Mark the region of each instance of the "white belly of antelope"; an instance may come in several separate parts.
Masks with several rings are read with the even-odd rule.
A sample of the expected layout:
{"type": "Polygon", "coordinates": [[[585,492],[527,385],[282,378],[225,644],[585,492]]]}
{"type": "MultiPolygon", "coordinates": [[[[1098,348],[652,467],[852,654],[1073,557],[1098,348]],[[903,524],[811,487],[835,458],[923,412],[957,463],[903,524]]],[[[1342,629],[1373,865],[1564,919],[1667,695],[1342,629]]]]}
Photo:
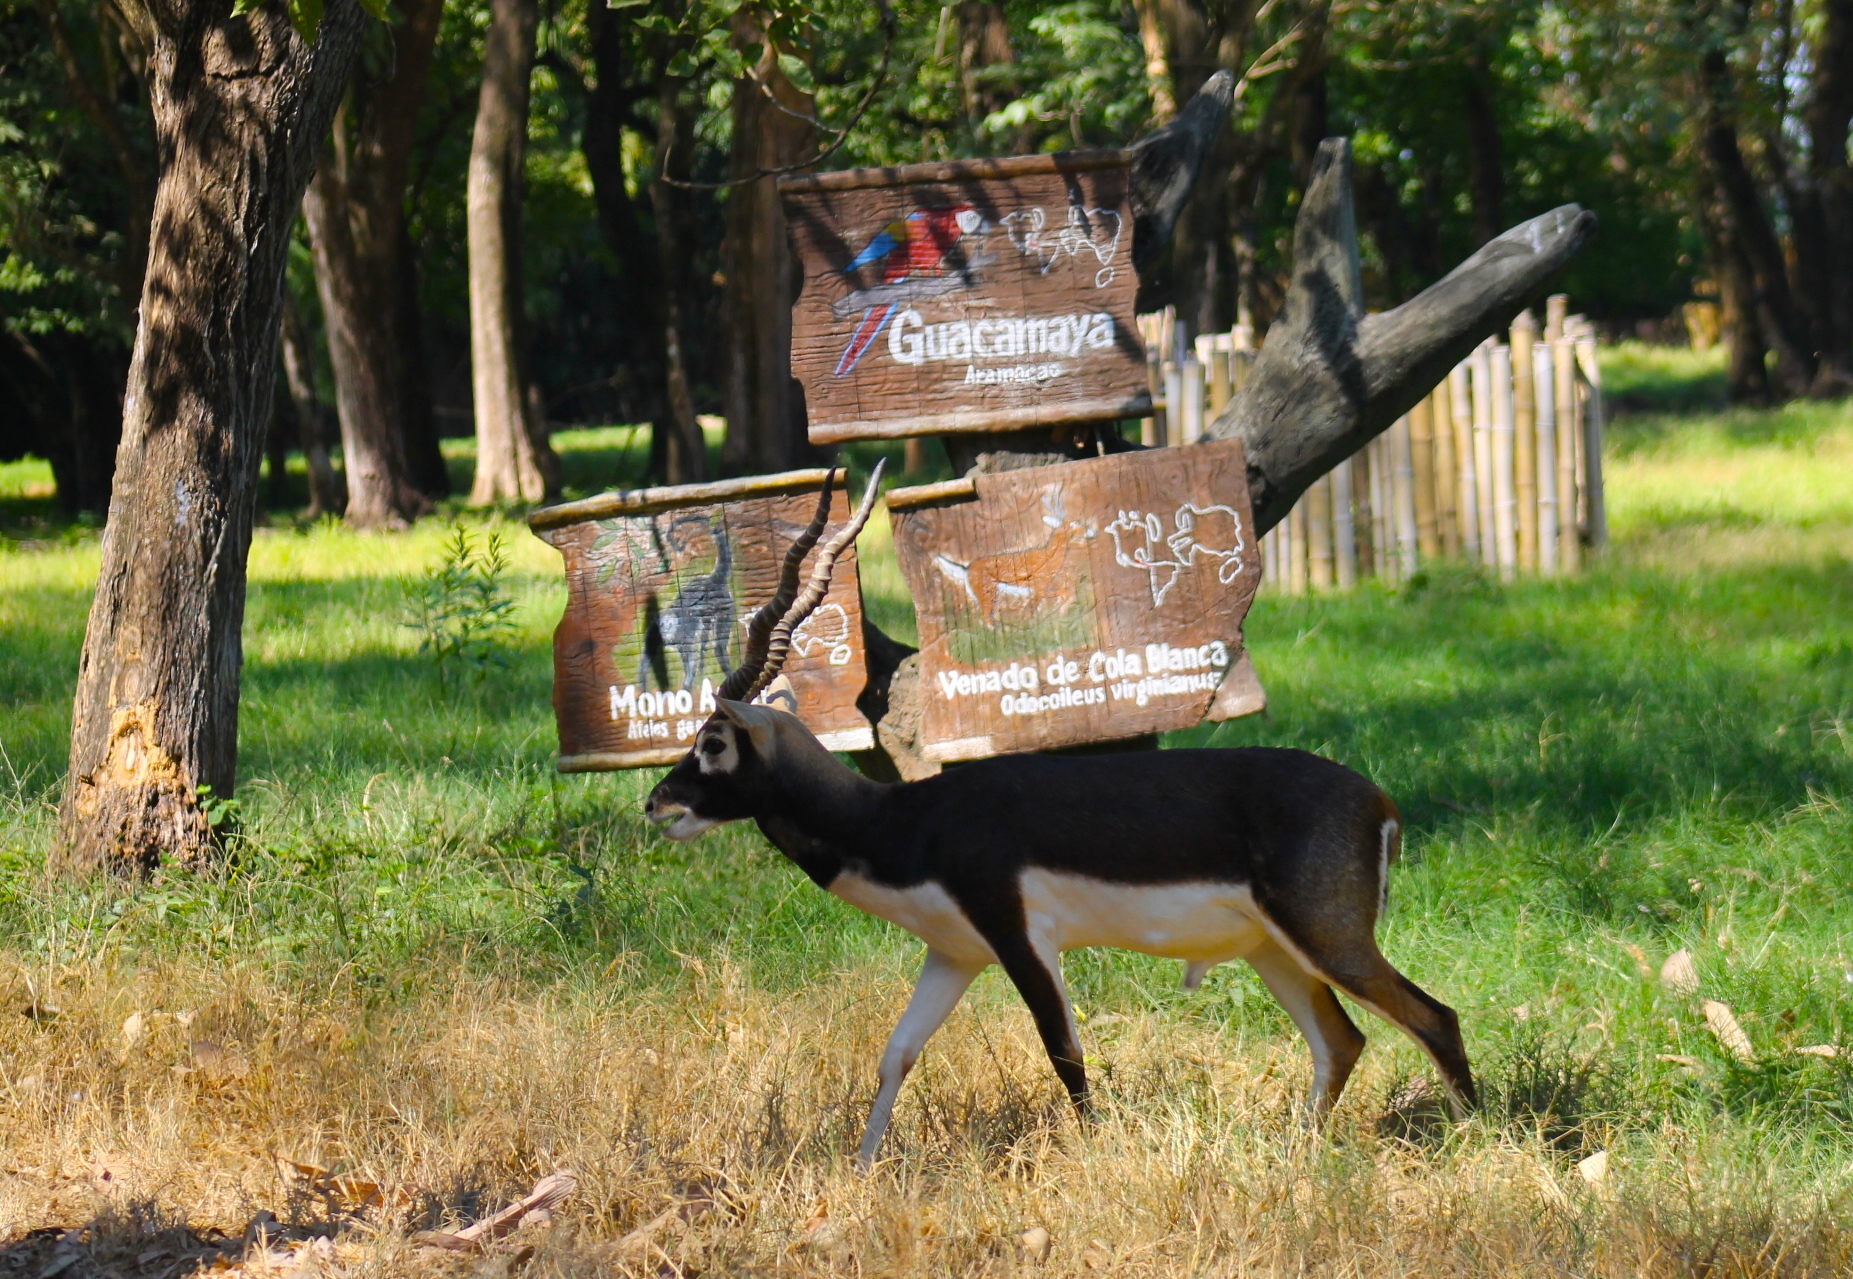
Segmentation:
{"type": "Polygon", "coordinates": [[[828,891],[867,913],[903,927],[949,958],[982,967],[995,961],[995,955],[955,900],[939,885],[931,882],[901,889],[892,888],[847,871],[838,875],[828,886],[828,891]]]}
{"type": "Polygon", "coordinates": [[[1077,875],[1034,868],[1024,871],[1020,882],[1028,933],[1058,951],[1106,945],[1186,961],[1195,980],[1212,965],[1247,955],[1268,938],[1248,886],[1211,882],[1147,885],[1115,884],[1077,875]]]}

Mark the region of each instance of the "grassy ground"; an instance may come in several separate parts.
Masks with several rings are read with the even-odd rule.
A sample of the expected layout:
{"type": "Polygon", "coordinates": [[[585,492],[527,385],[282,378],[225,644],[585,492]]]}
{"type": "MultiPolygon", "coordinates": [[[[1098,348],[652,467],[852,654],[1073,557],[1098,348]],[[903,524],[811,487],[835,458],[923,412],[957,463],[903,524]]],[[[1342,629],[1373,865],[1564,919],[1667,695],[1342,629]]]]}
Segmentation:
{"type": "MultiPolygon", "coordinates": [[[[1361,1012],[1372,1044],[1325,1142],[1304,1140],[1293,1109],[1311,1073],[1303,1043],[1245,966],[1228,965],[1187,996],[1176,965],[1108,951],[1071,955],[1068,968],[1103,1105],[1086,1130],[1068,1116],[1023,1010],[1000,977],[982,978],[904,1089],[884,1168],[864,1181],[848,1169],[882,1042],[905,1000],[919,945],[819,892],[747,830],[674,847],[646,834],[636,808],[653,775],[555,776],[547,637],[564,598],[554,553],[501,516],[466,518],[509,537],[519,631],[482,679],[437,672],[401,619],[417,576],[438,558],[444,521],[386,537],[276,519],[252,549],[236,871],[219,879],[73,887],[44,881],[78,646],[97,560],[94,532],[57,525],[30,463],[0,474],[0,979],[0,1274],[79,1258],[87,1272],[169,1274],[261,1256],[244,1243],[260,1211],[283,1219],[276,1238],[330,1237],[291,1262],[351,1274],[1309,1274],[1831,1275],[1853,1268],[1853,595],[1853,408],[1810,406],[1762,414],[1703,409],[1713,365],[1624,347],[1609,364],[1635,411],[1615,423],[1610,481],[1614,552],[1582,579],[1500,586],[1455,568],[1340,599],[1260,601],[1247,628],[1271,712],[1178,740],[1306,745],[1364,770],[1397,796],[1411,827],[1381,939],[1394,962],[1459,1011],[1489,1105],[1464,1126],[1442,1121],[1416,1051],[1361,1012]],[[582,1177],[559,1218],[487,1264],[412,1246],[409,1231],[493,1210],[560,1165],[582,1177]],[[1728,1004],[1751,1046],[1741,1061],[1709,1029],[1700,999],[1728,1004]],[[1695,958],[1699,995],[1668,990],[1657,971],[1680,948],[1695,958]],[[1045,1262],[1018,1243],[1035,1226],[1054,1240],[1045,1262]]],[[[592,488],[640,463],[642,441],[613,429],[571,441],[574,484],[592,488]]],[[[863,546],[871,612],[902,634],[908,610],[880,528],[863,546]]]]}

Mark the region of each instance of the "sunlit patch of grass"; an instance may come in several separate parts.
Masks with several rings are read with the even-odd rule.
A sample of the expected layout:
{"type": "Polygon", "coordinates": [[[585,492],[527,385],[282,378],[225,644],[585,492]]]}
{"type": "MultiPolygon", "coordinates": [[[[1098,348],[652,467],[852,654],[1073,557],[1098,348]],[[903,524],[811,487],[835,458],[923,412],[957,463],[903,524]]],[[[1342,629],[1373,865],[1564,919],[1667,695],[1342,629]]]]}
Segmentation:
{"type": "Polygon", "coordinates": [[[1725,400],[1726,349],[1720,346],[1702,352],[1686,347],[1665,346],[1629,340],[1602,348],[1600,355],[1605,396],[1612,410],[1625,413],[1642,412],[1687,413],[1723,408],[1725,400]]]}

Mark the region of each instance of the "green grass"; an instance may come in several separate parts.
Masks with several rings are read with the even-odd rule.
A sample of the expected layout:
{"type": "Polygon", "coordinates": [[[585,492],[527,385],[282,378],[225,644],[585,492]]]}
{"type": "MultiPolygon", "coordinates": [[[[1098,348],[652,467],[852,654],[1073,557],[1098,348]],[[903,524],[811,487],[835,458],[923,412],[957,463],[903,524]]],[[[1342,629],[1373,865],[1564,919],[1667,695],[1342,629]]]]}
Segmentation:
{"type": "MultiPolygon", "coordinates": [[[[1403,589],[1368,586],[1342,598],[1260,600],[1246,633],[1271,704],[1267,715],[1173,735],[1169,745],[1289,744],[1331,755],[1381,782],[1402,805],[1409,831],[1381,940],[1398,965],[1457,1009],[1507,1141],[1534,1127],[1573,1153],[1616,1144],[1673,1191],[1685,1175],[1716,1177],[1724,1206],[1747,1213],[1775,1180],[1789,1212],[1822,1211],[1844,1228],[1853,1180],[1853,412],[1845,405],[1617,418],[1608,480],[1615,547],[1584,577],[1501,586],[1464,567],[1431,568],[1403,589]],[[1696,1007],[1653,979],[1664,956],[1683,946],[1694,953],[1707,997],[1731,1005],[1756,1050],[1747,1063],[1722,1050],[1696,1007]],[[1837,1045],[1839,1059],[1795,1054],[1802,1045],[1837,1045]]],[[[495,513],[515,544],[519,637],[482,682],[442,683],[400,619],[411,582],[437,558],[442,521],[390,536],[274,520],[253,545],[241,728],[239,873],[206,881],[170,876],[149,887],[47,885],[40,878],[64,765],[71,691],[97,553],[92,531],[19,524],[0,567],[0,952],[15,964],[256,960],[303,992],[358,980],[380,1010],[417,1001],[427,971],[471,971],[564,999],[683,989],[691,959],[725,964],[755,991],[795,994],[845,971],[900,982],[917,943],[817,891],[751,831],[734,827],[687,847],[650,837],[637,809],[655,774],[555,775],[548,637],[565,598],[556,554],[495,513]]],[[[1178,992],[1176,964],[1105,950],[1069,957],[1076,1003],[1089,1019],[1144,1013],[1236,1043],[1286,1038],[1289,1024],[1245,965],[1221,967],[1196,995],[1178,992]]],[[[1701,402],[1710,365],[1626,347],[1611,359],[1610,382],[1701,402]]],[[[617,428],[558,436],[574,485],[631,472],[643,443],[617,428]]],[[[897,634],[913,628],[883,524],[862,545],[870,614],[897,634]]],[[[42,466],[0,467],[0,511],[44,500],[42,466]]],[[[1423,1071],[1415,1053],[1366,1027],[1404,1075],[1423,1071]]]]}

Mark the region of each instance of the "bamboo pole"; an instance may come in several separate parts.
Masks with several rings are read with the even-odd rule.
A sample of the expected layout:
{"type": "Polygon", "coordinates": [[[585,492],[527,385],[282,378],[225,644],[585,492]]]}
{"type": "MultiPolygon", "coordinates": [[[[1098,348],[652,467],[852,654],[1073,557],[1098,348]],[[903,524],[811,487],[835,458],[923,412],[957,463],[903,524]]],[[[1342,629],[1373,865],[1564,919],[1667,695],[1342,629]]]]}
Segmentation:
{"type": "Polygon", "coordinates": [[[910,475],[918,475],[926,469],[926,448],[927,440],[923,437],[911,437],[905,440],[904,451],[904,471],[910,475]]]}
{"type": "Polygon", "coordinates": [[[1374,474],[1371,464],[1371,452],[1368,444],[1352,455],[1351,459],[1354,518],[1354,536],[1357,548],[1358,572],[1360,578],[1374,576],[1377,570],[1378,548],[1373,539],[1372,514],[1372,498],[1374,474]]]}
{"type": "Polygon", "coordinates": [[[1551,343],[1554,388],[1554,404],[1557,420],[1556,457],[1559,530],[1559,567],[1562,572],[1573,573],[1580,569],[1582,556],[1579,507],[1578,432],[1574,355],[1571,343],[1563,338],[1562,331],[1567,300],[1562,294],[1550,298],[1549,309],[1559,336],[1551,343]]]}
{"type": "Polygon", "coordinates": [[[1152,414],[1141,420],[1141,443],[1146,447],[1162,447],[1165,441],[1163,410],[1160,404],[1164,394],[1164,384],[1160,345],[1157,326],[1151,322],[1151,317],[1141,316],[1141,327],[1145,332],[1146,370],[1148,393],[1153,405],[1152,414]]]}
{"type": "Polygon", "coordinates": [[[1327,593],[1333,588],[1335,580],[1333,543],[1332,488],[1330,472],[1316,480],[1305,496],[1310,545],[1309,562],[1309,583],[1314,592],[1327,593]]]}
{"type": "Polygon", "coordinates": [[[1482,565],[1490,568],[1497,566],[1497,545],[1494,512],[1494,460],[1492,442],[1493,395],[1491,353],[1493,342],[1489,339],[1473,353],[1472,375],[1475,479],[1477,497],[1480,556],[1482,565]]]}
{"type": "Polygon", "coordinates": [[[1279,541],[1276,530],[1270,529],[1261,539],[1263,566],[1262,589],[1269,593],[1278,592],[1280,585],[1280,576],[1278,564],[1278,551],[1279,541]]]}
{"type": "Polygon", "coordinates": [[[1587,388],[1583,444],[1584,480],[1590,548],[1593,552],[1603,549],[1608,542],[1602,463],[1604,414],[1597,340],[1593,327],[1584,321],[1575,334],[1577,364],[1587,388]]]}
{"type": "Polygon", "coordinates": [[[1493,418],[1491,435],[1493,460],[1493,520],[1497,566],[1501,580],[1513,580],[1518,568],[1511,349],[1503,345],[1495,345],[1490,353],[1493,418]]]}
{"type": "Polygon", "coordinates": [[[1536,450],[1536,431],[1533,351],[1537,334],[1536,321],[1528,309],[1521,312],[1512,325],[1510,350],[1517,540],[1517,567],[1523,573],[1537,573],[1540,563],[1538,517],[1538,460],[1536,450]]]}
{"type": "Polygon", "coordinates": [[[1434,435],[1434,474],[1438,524],[1443,554],[1457,557],[1461,552],[1461,533],[1458,508],[1459,488],[1449,385],[1445,379],[1435,389],[1430,398],[1434,435]]]}
{"type": "Polygon", "coordinates": [[[1391,515],[1396,541],[1399,578],[1406,579],[1414,575],[1419,563],[1419,528],[1415,498],[1413,446],[1410,417],[1406,414],[1395,421],[1387,434],[1387,448],[1391,462],[1391,515]]]}
{"type": "Polygon", "coordinates": [[[1455,445],[1457,473],[1456,478],[1457,505],[1462,553],[1469,560],[1479,560],[1481,552],[1476,452],[1470,386],[1472,358],[1450,370],[1448,385],[1453,440],[1455,445]]]}
{"type": "Polygon", "coordinates": [[[1418,550],[1424,560],[1431,560],[1441,555],[1441,542],[1438,525],[1435,476],[1435,439],[1432,397],[1425,396],[1409,412],[1408,421],[1413,467],[1414,500],[1418,550]]]}
{"type": "Polygon", "coordinates": [[[1332,472],[1333,531],[1334,535],[1337,585],[1342,590],[1355,586],[1358,578],[1358,563],[1356,533],[1353,510],[1353,470],[1351,458],[1338,463],[1332,472]]]}
{"type": "Polygon", "coordinates": [[[1564,293],[1549,296],[1546,306],[1546,320],[1545,339],[1554,343],[1560,340],[1564,335],[1564,328],[1568,313],[1568,297],[1564,293]]]}
{"type": "Polygon", "coordinates": [[[1287,523],[1289,531],[1289,592],[1294,595],[1303,595],[1307,592],[1308,574],[1307,502],[1304,495],[1291,511],[1287,523]]]}
{"type": "Polygon", "coordinates": [[[1538,571],[1547,576],[1560,572],[1556,459],[1556,418],[1552,344],[1542,341],[1533,347],[1533,384],[1536,404],[1535,455],[1537,459],[1538,571]]]}
{"type": "Polygon", "coordinates": [[[1380,435],[1371,440],[1368,449],[1371,456],[1372,488],[1372,528],[1375,566],[1378,577],[1387,582],[1398,581],[1398,561],[1395,554],[1394,521],[1392,510],[1392,461],[1385,436],[1380,435]]]}
{"type": "Polygon", "coordinates": [[[1162,443],[1167,446],[1178,446],[1188,441],[1185,431],[1184,383],[1182,367],[1174,361],[1167,360],[1163,367],[1163,382],[1165,394],[1165,407],[1163,421],[1162,443]]]}
{"type": "Polygon", "coordinates": [[[1177,444],[1197,443],[1202,437],[1205,425],[1204,409],[1205,403],[1205,367],[1195,356],[1194,352],[1187,351],[1179,367],[1182,399],[1181,427],[1177,444]]]}
{"type": "Polygon", "coordinates": [[[1220,416],[1232,397],[1233,387],[1231,375],[1233,354],[1226,342],[1226,335],[1221,335],[1211,352],[1209,367],[1209,416],[1212,421],[1220,416]]]}

